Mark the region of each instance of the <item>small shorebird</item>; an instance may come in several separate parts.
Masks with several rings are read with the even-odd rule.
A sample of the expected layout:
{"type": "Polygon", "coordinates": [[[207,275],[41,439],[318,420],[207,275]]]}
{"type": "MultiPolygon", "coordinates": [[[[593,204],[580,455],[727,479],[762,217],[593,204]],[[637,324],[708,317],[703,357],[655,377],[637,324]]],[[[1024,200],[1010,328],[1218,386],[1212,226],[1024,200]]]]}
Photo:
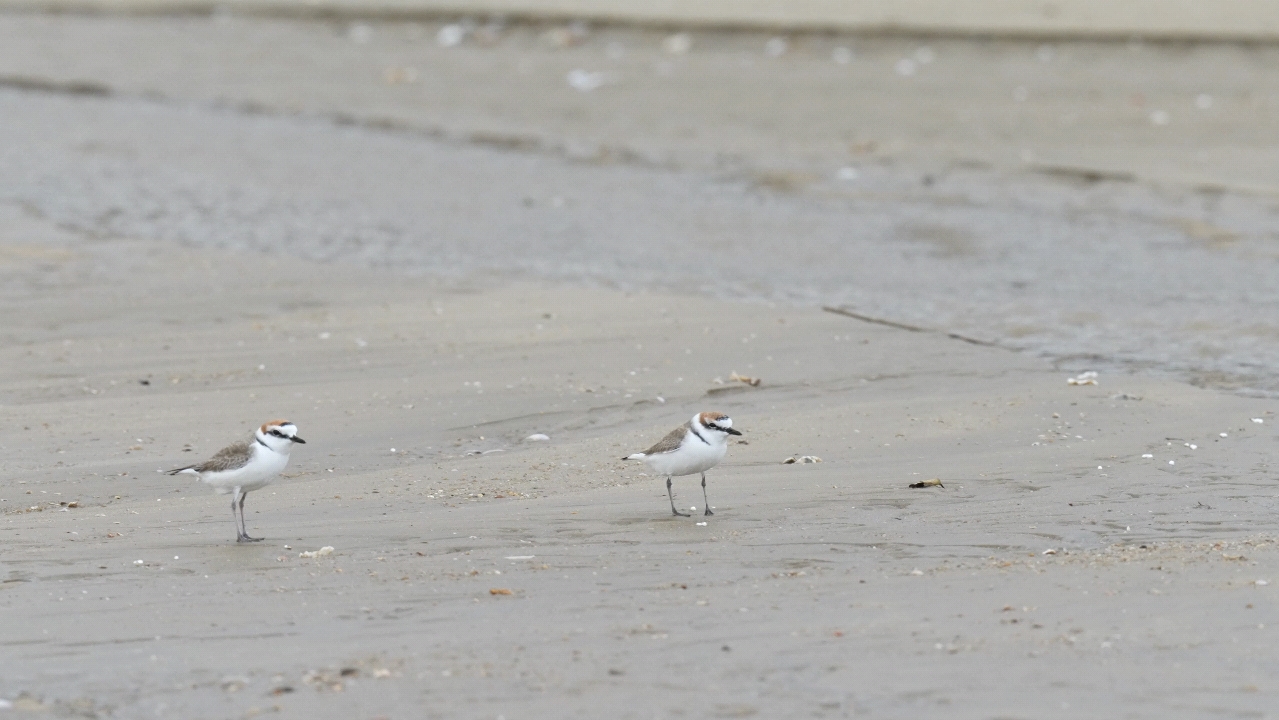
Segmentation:
{"type": "Polygon", "coordinates": [[[294,443],[306,444],[297,434],[296,425],[284,420],[274,420],[263,424],[255,432],[253,440],[236,443],[222,449],[210,459],[202,463],[169,471],[168,475],[191,474],[213,487],[218,494],[233,493],[232,508],[237,528],[237,542],[251,542],[263,540],[248,536],[244,516],[244,502],[248,492],[265,487],[287,466],[291,448],[294,443]]]}
{"type": "Polygon", "coordinates": [[[706,481],[705,472],[718,464],[725,457],[728,436],[743,434],[732,428],[732,419],[720,412],[702,412],[695,416],[687,423],[671,432],[655,445],[644,452],[625,456],[624,460],[641,459],[656,472],[666,476],[666,484],[673,514],[686,517],[690,515],[677,510],[673,500],[672,477],[700,473],[705,505],[705,515],[712,515],[706,493],[706,481]]]}

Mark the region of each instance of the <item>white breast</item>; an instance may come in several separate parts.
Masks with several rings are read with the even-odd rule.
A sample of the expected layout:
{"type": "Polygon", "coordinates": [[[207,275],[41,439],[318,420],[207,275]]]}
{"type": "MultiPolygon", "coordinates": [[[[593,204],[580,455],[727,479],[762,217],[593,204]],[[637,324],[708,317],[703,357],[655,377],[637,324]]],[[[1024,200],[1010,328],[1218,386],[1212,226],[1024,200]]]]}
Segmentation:
{"type": "Polygon", "coordinates": [[[662,475],[680,476],[701,473],[712,468],[722,460],[726,453],[727,443],[707,443],[690,434],[676,451],[645,456],[643,459],[654,471],[662,475]]]}
{"type": "Polygon", "coordinates": [[[288,465],[289,454],[275,452],[257,444],[254,448],[253,456],[248,464],[235,470],[213,473],[203,473],[200,480],[210,485],[219,493],[228,493],[238,486],[244,492],[249,492],[266,486],[288,465]]]}

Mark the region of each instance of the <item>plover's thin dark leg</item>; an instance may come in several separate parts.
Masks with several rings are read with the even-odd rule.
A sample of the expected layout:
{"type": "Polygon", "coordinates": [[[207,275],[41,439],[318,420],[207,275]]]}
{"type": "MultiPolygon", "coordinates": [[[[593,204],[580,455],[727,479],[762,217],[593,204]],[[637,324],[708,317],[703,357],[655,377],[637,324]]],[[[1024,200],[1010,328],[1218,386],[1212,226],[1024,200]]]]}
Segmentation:
{"type": "Polygon", "coordinates": [[[709,516],[714,514],[709,507],[709,503],[706,492],[706,479],[704,471],[701,475],[701,483],[704,494],[705,511],[703,515],[709,516]]]}
{"type": "Polygon", "coordinates": [[[683,513],[678,511],[675,506],[673,499],[672,484],[672,480],[669,475],[666,483],[671,504],[671,508],[674,515],[678,516],[689,517],[690,513],[683,513]]]}
{"type": "Polygon", "coordinates": [[[244,502],[247,496],[247,491],[240,498],[239,503],[240,515],[242,530],[240,541],[256,542],[264,539],[260,537],[258,538],[250,537],[247,533],[247,526],[244,511],[244,502]]]}
{"type": "Polygon", "coordinates": [[[235,524],[237,533],[237,542],[243,541],[243,533],[241,526],[240,518],[237,509],[237,502],[240,497],[238,487],[233,495],[231,503],[231,507],[233,514],[233,520],[235,524]]]}

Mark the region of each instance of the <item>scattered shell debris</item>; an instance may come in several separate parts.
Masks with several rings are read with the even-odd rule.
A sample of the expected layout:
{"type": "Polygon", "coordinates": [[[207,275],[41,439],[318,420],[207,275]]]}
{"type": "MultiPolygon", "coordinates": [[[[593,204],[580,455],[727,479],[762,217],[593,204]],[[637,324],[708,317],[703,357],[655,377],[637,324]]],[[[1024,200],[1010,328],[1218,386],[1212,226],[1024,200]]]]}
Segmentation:
{"type": "Polygon", "coordinates": [[[298,554],[300,558],[314,558],[323,557],[332,554],[334,551],[334,547],[330,546],[325,546],[315,551],[304,551],[298,554]]]}
{"type": "Polygon", "coordinates": [[[753,387],[757,387],[761,384],[762,380],[759,378],[748,376],[740,375],[734,371],[730,373],[728,380],[731,382],[739,382],[744,383],[753,387]]]}
{"type": "Polygon", "coordinates": [[[940,487],[945,488],[942,482],[938,477],[929,479],[910,484],[909,487],[914,489],[932,487],[940,487]]]}
{"type": "Polygon", "coordinates": [[[782,464],[813,464],[820,463],[823,461],[820,457],[808,455],[803,455],[801,456],[792,456],[782,461],[782,464]]]}
{"type": "Polygon", "coordinates": [[[1086,371],[1075,377],[1067,379],[1068,385],[1074,385],[1078,386],[1089,385],[1098,385],[1098,373],[1094,371],[1086,371]]]}

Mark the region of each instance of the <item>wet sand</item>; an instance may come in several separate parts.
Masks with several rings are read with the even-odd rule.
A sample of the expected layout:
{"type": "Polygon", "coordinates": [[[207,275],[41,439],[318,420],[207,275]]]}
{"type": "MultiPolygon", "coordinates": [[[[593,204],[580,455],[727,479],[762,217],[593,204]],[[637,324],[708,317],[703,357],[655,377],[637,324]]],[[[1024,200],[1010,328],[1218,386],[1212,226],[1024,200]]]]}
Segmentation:
{"type": "Polygon", "coordinates": [[[0,165],[0,198],[87,234],[162,239],[195,247],[278,253],[442,277],[497,276],[846,308],[896,322],[950,331],[1091,369],[1154,370],[1202,385],[1252,394],[1279,395],[1279,291],[1273,223],[1279,204],[1274,137],[1279,136],[1279,54],[1273,46],[980,42],[819,35],[793,37],[780,57],[766,55],[767,33],[692,33],[685,55],[664,51],[665,33],[603,27],[562,48],[547,41],[557,27],[516,26],[448,48],[438,45],[436,25],[264,21],[241,18],[136,18],[0,15],[0,135],[11,139],[0,165]],[[604,83],[585,93],[565,81],[575,71],[604,83]],[[845,65],[831,59],[839,47],[851,53],[845,65]]]}
{"type": "MultiPolygon", "coordinates": [[[[19,706],[95,716],[478,717],[854,716],[1065,717],[1089,715],[1265,717],[1274,704],[1271,582],[1279,582],[1277,502],[1268,468],[1275,420],[1269,404],[1138,375],[1103,374],[1097,386],[1068,386],[1066,373],[1020,353],[866,323],[817,309],[537,284],[442,283],[270,255],[204,252],[152,241],[83,238],[10,208],[4,218],[5,318],[1,495],[5,538],[3,695],[19,706]],[[159,471],[205,456],[267,417],[290,417],[308,440],[279,484],[248,496],[248,527],[266,542],[236,546],[225,498],[159,471]],[[727,411],[746,433],[708,482],[714,517],[671,518],[661,481],[618,459],[707,407],[727,411]],[[715,383],[734,371],[763,378],[759,388],[715,383]],[[946,486],[912,491],[907,484],[934,476],[946,486]],[[821,464],[781,465],[798,454],[819,455],[821,464]],[[299,558],[328,545],[331,556],[299,558]]],[[[695,482],[676,483],[680,504],[701,505],[695,482]]]]}

